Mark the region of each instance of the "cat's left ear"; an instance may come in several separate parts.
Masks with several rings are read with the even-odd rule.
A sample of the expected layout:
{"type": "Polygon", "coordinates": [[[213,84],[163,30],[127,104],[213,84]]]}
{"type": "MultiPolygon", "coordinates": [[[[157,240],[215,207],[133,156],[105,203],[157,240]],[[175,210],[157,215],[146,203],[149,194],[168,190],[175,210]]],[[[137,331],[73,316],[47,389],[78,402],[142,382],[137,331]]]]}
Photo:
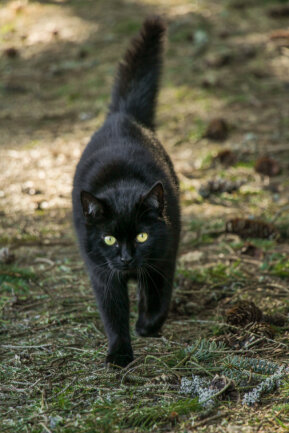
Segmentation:
{"type": "Polygon", "coordinates": [[[81,191],[81,195],[80,196],[82,205],[83,213],[85,217],[87,220],[98,217],[98,216],[102,216],[104,210],[103,205],[100,200],[99,200],[90,193],[85,191],[81,191]]]}
{"type": "Polygon", "coordinates": [[[152,187],[143,197],[143,201],[145,201],[154,208],[158,209],[160,214],[163,212],[164,206],[164,189],[163,185],[161,181],[157,181],[152,187]]]}

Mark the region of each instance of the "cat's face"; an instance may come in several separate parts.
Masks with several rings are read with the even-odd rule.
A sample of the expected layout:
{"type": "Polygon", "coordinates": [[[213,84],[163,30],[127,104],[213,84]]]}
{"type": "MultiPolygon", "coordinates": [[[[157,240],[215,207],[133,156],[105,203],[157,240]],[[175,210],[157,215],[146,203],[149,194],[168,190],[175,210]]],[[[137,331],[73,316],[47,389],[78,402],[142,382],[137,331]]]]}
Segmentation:
{"type": "Polygon", "coordinates": [[[133,189],[121,188],[109,191],[97,198],[86,192],[82,192],[81,199],[88,232],[90,256],[92,260],[103,263],[103,267],[107,266],[111,269],[125,272],[143,269],[151,269],[161,262],[166,252],[168,234],[167,225],[162,217],[163,207],[163,187],[159,181],[145,194],[140,194],[137,188],[133,189]]]}

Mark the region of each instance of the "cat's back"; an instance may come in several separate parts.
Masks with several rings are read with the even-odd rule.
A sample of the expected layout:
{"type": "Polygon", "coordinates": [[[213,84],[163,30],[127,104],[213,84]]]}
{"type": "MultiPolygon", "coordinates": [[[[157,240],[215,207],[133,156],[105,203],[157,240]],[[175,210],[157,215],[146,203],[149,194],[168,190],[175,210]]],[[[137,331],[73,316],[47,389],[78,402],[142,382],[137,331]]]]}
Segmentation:
{"type": "Polygon", "coordinates": [[[121,113],[116,113],[107,117],[104,124],[92,137],[84,151],[77,167],[74,180],[74,188],[80,187],[81,188],[91,187],[93,182],[101,185],[109,183],[116,177],[131,177],[136,176],[149,185],[156,180],[163,180],[165,184],[170,184],[171,188],[178,190],[178,181],[176,176],[170,159],[164,148],[157,139],[152,131],[144,127],[129,117],[121,113]]]}

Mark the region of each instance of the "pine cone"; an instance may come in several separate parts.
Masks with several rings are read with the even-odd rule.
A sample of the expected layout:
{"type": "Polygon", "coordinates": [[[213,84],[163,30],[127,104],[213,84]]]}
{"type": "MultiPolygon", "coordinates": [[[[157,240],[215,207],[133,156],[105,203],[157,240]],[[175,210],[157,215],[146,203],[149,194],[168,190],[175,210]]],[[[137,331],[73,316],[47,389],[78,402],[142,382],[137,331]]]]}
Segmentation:
{"type": "Polygon", "coordinates": [[[282,6],[277,6],[269,10],[269,16],[273,18],[278,18],[289,17],[289,5],[286,5],[282,6]]]}
{"type": "Polygon", "coordinates": [[[19,50],[14,47],[9,47],[4,50],[4,54],[8,57],[12,59],[13,59],[19,56],[19,50]]]}
{"type": "Polygon", "coordinates": [[[228,134],[228,128],[227,123],[224,119],[220,118],[216,118],[211,120],[204,135],[205,138],[207,138],[221,141],[226,139],[228,134]]]}
{"type": "Polygon", "coordinates": [[[249,331],[253,333],[258,335],[267,337],[268,338],[273,339],[275,335],[275,333],[273,329],[268,323],[262,322],[260,323],[254,323],[250,326],[246,328],[249,331]]]}
{"type": "Polygon", "coordinates": [[[233,233],[238,235],[242,238],[253,237],[257,238],[274,239],[278,239],[279,235],[278,231],[273,224],[268,224],[263,221],[259,220],[255,220],[240,218],[236,218],[229,220],[226,224],[226,233],[233,233]]]}
{"type": "Polygon", "coordinates": [[[242,326],[252,322],[260,322],[262,318],[262,312],[253,302],[247,301],[239,301],[235,306],[225,312],[226,320],[227,323],[237,326],[242,326]]]}
{"type": "Polygon", "coordinates": [[[255,166],[255,171],[261,174],[269,176],[275,176],[279,174],[281,170],[280,166],[278,162],[272,158],[265,156],[263,156],[256,161],[255,166]]]}
{"type": "Polygon", "coordinates": [[[201,186],[198,192],[204,198],[208,198],[210,195],[224,193],[224,192],[229,193],[231,193],[238,190],[244,183],[245,182],[241,180],[237,181],[233,181],[227,180],[221,178],[217,178],[209,181],[205,184],[201,186]]]}
{"type": "Polygon", "coordinates": [[[288,318],[284,315],[280,313],[275,313],[273,314],[267,314],[263,316],[263,319],[266,323],[281,327],[285,325],[288,320],[288,318]]]}
{"type": "Polygon", "coordinates": [[[218,162],[227,167],[235,164],[237,160],[236,154],[232,152],[232,151],[228,149],[225,149],[219,152],[218,153],[214,159],[218,162]]]}

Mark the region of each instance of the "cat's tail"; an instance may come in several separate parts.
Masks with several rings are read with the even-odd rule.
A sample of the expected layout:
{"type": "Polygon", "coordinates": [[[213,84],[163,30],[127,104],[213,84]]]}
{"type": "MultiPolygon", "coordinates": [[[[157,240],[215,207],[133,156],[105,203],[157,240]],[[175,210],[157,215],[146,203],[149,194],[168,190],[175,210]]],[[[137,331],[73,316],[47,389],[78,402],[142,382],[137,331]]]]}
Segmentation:
{"type": "Polygon", "coordinates": [[[119,66],[112,93],[112,97],[110,107],[110,113],[119,112],[123,112],[129,114],[136,120],[145,126],[153,130],[154,126],[155,109],[162,62],[163,45],[166,26],[163,20],[159,17],[152,17],[146,19],[138,36],[132,40],[131,44],[119,66]]]}

